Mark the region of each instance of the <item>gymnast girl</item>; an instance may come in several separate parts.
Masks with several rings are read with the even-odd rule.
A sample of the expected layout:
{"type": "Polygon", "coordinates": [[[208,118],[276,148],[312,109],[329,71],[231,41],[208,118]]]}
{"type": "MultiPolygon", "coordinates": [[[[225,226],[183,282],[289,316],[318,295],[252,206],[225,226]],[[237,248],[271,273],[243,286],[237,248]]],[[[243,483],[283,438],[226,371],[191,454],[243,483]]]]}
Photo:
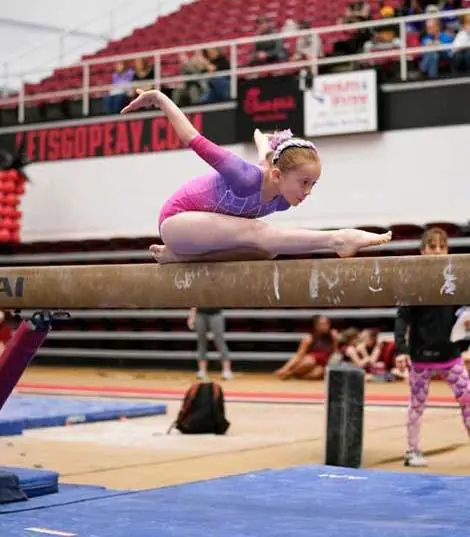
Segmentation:
{"type": "Polygon", "coordinates": [[[177,190],[165,203],[161,211],[158,226],[163,245],[151,245],[150,251],[155,260],[161,264],[179,262],[210,261],[231,261],[239,259],[271,259],[279,255],[297,255],[308,254],[318,249],[331,249],[342,257],[352,256],[360,249],[389,242],[392,233],[378,234],[352,229],[330,231],[299,229],[280,229],[260,220],[261,217],[299,205],[308,197],[321,176],[321,162],[317,148],[309,141],[294,137],[289,130],[268,137],[257,131],[254,136],[261,162],[255,165],[246,161],[225,148],[220,147],[200,134],[174,102],[158,90],[139,91],[137,97],[121,110],[123,115],[145,108],[159,107],[164,113],[183,143],[211,166],[213,170],[189,181],[177,190]]]}

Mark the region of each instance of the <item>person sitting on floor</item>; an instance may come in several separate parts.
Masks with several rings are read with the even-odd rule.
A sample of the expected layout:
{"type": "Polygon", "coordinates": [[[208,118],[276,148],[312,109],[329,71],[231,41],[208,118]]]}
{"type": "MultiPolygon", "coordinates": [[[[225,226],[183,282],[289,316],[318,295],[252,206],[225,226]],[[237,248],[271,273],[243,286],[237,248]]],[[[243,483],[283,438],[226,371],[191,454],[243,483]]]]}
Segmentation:
{"type": "Polygon", "coordinates": [[[385,369],[385,365],[383,357],[384,346],[384,342],[379,341],[378,335],[379,331],[376,329],[364,329],[359,336],[359,342],[357,347],[357,351],[362,358],[366,360],[366,372],[374,374],[379,373],[383,373],[385,369]]]}
{"type": "Polygon", "coordinates": [[[377,373],[379,369],[383,374],[384,364],[378,361],[382,352],[382,346],[377,339],[377,333],[372,330],[365,330],[361,333],[355,328],[349,328],[342,333],[341,349],[342,351],[343,362],[350,363],[359,368],[364,370],[366,380],[372,380],[373,375],[377,373]]]}
{"type": "Polygon", "coordinates": [[[360,340],[360,332],[355,328],[349,328],[341,332],[340,341],[340,350],[342,357],[342,362],[348,363],[352,363],[358,367],[363,367],[363,361],[357,350],[360,340]]]}
{"type": "Polygon", "coordinates": [[[297,351],[293,357],[282,367],[274,372],[280,379],[285,380],[293,377],[295,378],[311,380],[318,380],[324,377],[326,367],[338,349],[338,335],[336,331],[332,329],[328,317],[321,315],[313,316],[312,329],[311,333],[302,338],[297,351]]]}

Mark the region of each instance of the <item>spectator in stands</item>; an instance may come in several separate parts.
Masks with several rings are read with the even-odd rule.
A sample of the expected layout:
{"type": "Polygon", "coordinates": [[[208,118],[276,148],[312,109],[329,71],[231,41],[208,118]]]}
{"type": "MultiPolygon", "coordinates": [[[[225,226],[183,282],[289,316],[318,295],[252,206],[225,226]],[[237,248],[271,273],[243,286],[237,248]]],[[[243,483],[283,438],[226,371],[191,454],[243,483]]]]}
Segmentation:
{"type": "Polygon", "coordinates": [[[282,367],[275,371],[275,375],[282,380],[286,380],[293,377],[301,379],[314,380],[323,379],[325,370],[330,360],[334,359],[338,351],[338,335],[336,331],[332,329],[328,317],[321,315],[313,316],[311,333],[303,337],[295,355],[282,367]]]}
{"type": "MultiPolygon", "coordinates": [[[[459,16],[450,15],[441,19],[442,24],[445,29],[449,30],[455,34],[460,28],[460,21],[459,16]]],[[[455,10],[462,9],[462,0],[446,0],[444,4],[440,8],[441,11],[451,11],[455,10]]]]}
{"type": "Polygon", "coordinates": [[[425,11],[426,14],[430,14],[439,13],[439,9],[438,5],[435,4],[435,2],[431,2],[426,6],[425,11]]]}
{"type": "MultiPolygon", "coordinates": [[[[315,58],[320,58],[324,56],[321,39],[317,34],[311,35],[299,36],[296,41],[295,49],[291,55],[288,61],[308,61],[313,62],[315,58]]],[[[301,79],[305,80],[305,87],[311,87],[313,79],[313,74],[310,67],[305,67],[300,70],[301,79]]],[[[306,30],[312,28],[312,23],[307,20],[301,20],[298,25],[294,20],[289,19],[289,23],[291,23],[295,26],[290,26],[290,31],[301,30],[306,30]]],[[[286,25],[284,25],[283,32],[286,31],[286,25]]]]}
{"type": "MultiPolygon", "coordinates": [[[[254,43],[254,52],[248,65],[255,66],[279,62],[284,60],[287,58],[288,54],[281,39],[277,39],[268,40],[254,43]]],[[[269,21],[267,17],[262,16],[257,19],[258,28],[257,35],[262,36],[276,33],[276,29],[269,21]]]]}
{"type": "MultiPolygon", "coordinates": [[[[399,28],[397,24],[391,23],[379,27],[375,27],[370,39],[364,43],[363,50],[364,53],[375,53],[392,50],[400,47],[399,28]]],[[[388,79],[397,79],[399,72],[399,63],[398,58],[389,57],[381,58],[380,56],[376,59],[372,59],[360,63],[366,66],[374,66],[377,62],[381,66],[379,73],[383,82],[388,79]]],[[[384,0],[380,4],[379,19],[390,19],[396,17],[396,12],[394,7],[388,0],[384,0]]]]}
{"type": "MultiPolygon", "coordinates": [[[[291,56],[289,61],[312,60],[314,57],[319,58],[323,57],[323,51],[321,39],[317,34],[313,35],[301,36],[297,38],[295,50],[291,56]]],[[[308,20],[303,20],[298,23],[297,29],[302,30],[306,30],[312,28],[312,23],[308,20]]]]}
{"type": "Polygon", "coordinates": [[[343,16],[338,19],[338,24],[348,24],[352,23],[365,22],[371,18],[371,9],[369,4],[363,0],[354,2],[350,2],[347,6],[343,15],[343,16]]]}
{"type": "MultiPolygon", "coordinates": [[[[204,94],[207,89],[207,84],[205,80],[191,80],[184,83],[178,88],[174,90],[173,95],[174,100],[181,106],[186,106],[200,103],[202,95],[204,94]]],[[[181,74],[186,75],[192,75],[201,74],[206,72],[206,59],[201,50],[193,52],[192,57],[185,53],[180,54],[181,74]]]]}
{"type": "Polygon", "coordinates": [[[438,10],[439,8],[435,5],[436,3],[436,1],[438,2],[441,0],[424,0],[420,0],[420,4],[424,11],[429,12],[429,8],[435,9],[436,8],[438,12],[438,10]]]}
{"type": "Polygon", "coordinates": [[[455,75],[461,72],[468,73],[470,72],[470,48],[463,48],[464,46],[470,47],[470,15],[465,15],[462,20],[462,29],[458,32],[453,41],[452,56],[452,70],[455,75]]]}
{"type": "MultiPolygon", "coordinates": [[[[425,33],[421,40],[422,46],[429,46],[443,44],[448,44],[452,43],[452,36],[448,33],[441,30],[440,21],[437,19],[428,19],[425,23],[425,33]]],[[[442,59],[449,59],[450,55],[450,51],[434,51],[432,52],[425,52],[422,57],[419,67],[421,72],[429,78],[436,78],[439,73],[439,64],[442,59]]]]}
{"type": "MultiPolygon", "coordinates": [[[[207,90],[202,96],[201,101],[206,104],[209,103],[222,102],[228,100],[230,96],[230,76],[224,76],[222,77],[216,77],[212,78],[207,81],[207,90]]],[[[217,48],[213,47],[205,50],[203,54],[205,62],[205,70],[207,73],[211,73],[219,71],[226,71],[230,70],[230,62],[224,53],[217,48]]]]}
{"type": "Polygon", "coordinates": [[[132,81],[135,85],[131,89],[130,96],[133,100],[137,95],[136,91],[137,87],[144,90],[152,89],[154,86],[154,71],[153,66],[150,68],[146,60],[142,58],[134,59],[134,75],[132,81]],[[138,82],[140,84],[135,84],[138,82]]]}
{"type": "Polygon", "coordinates": [[[104,106],[106,113],[114,114],[118,114],[126,102],[131,91],[134,74],[134,70],[130,68],[127,68],[125,62],[119,60],[115,65],[115,69],[112,75],[112,87],[108,95],[104,99],[104,106]]]}
{"type": "Polygon", "coordinates": [[[380,5],[379,14],[381,19],[388,18],[392,18],[396,16],[396,13],[395,8],[392,3],[391,3],[386,0],[385,0],[380,3],[380,5]]]}
{"type": "MultiPolygon", "coordinates": [[[[400,11],[400,15],[404,16],[408,16],[419,15],[423,14],[423,8],[419,1],[420,0],[405,0],[405,1],[400,11]]],[[[407,22],[407,32],[419,33],[423,31],[424,25],[424,21],[414,21],[412,22],[407,22]]]]}
{"type": "MultiPolygon", "coordinates": [[[[397,36],[395,26],[391,24],[391,26],[378,27],[375,32],[371,40],[367,41],[364,45],[364,52],[366,53],[390,50],[400,47],[400,40],[397,36]]],[[[382,68],[381,72],[382,76],[389,76],[392,78],[397,77],[399,66],[397,59],[392,59],[382,63],[382,68]]],[[[368,61],[362,62],[366,65],[373,65],[377,61],[373,59],[368,61]]]]}
{"type": "MultiPolygon", "coordinates": [[[[392,49],[400,47],[400,41],[397,36],[398,34],[396,25],[392,24],[384,26],[376,27],[371,39],[364,44],[363,51],[366,53],[392,49]]],[[[380,18],[385,19],[395,17],[395,10],[392,6],[385,3],[382,6],[380,10],[380,18]]]]}
{"type": "Polygon", "coordinates": [[[299,29],[299,26],[295,20],[291,18],[287,18],[283,25],[280,31],[284,34],[294,33],[295,31],[299,29]]]}
{"type": "MultiPolygon", "coordinates": [[[[364,44],[371,38],[372,34],[369,28],[365,28],[348,32],[348,38],[336,41],[333,46],[333,56],[339,56],[351,54],[356,54],[362,51],[364,44]]],[[[343,16],[338,19],[338,24],[343,24],[365,22],[371,19],[371,10],[369,4],[364,1],[359,2],[353,2],[349,4],[344,13],[343,16]]]]}
{"type": "Polygon", "coordinates": [[[203,380],[207,378],[208,372],[208,361],[207,357],[208,347],[208,340],[207,336],[210,331],[213,336],[214,343],[220,355],[222,362],[222,378],[230,381],[233,377],[229,355],[229,350],[225,341],[224,335],[225,329],[225,323],[222,310],[215,308],[191,308],[187,321],[189,330],[196,330],[197,336],[198,369],[197,376],[198,380],[203,380]]]}
{"type": "Polygon", "coordinates": [[[352,2],[347,6],[343,16],[339,20],[339,24],[351,24],[355,22],[365,22],[371,19],[371,11],[370,6],[365,0],[361,0],[358,2],[352,2]]]}

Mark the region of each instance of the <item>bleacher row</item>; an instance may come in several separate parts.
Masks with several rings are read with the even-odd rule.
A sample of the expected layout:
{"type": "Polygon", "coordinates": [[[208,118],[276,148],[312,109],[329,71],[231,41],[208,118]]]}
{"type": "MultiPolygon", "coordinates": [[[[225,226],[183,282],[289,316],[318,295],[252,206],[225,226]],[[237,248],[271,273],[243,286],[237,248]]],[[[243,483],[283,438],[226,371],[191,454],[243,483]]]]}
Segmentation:
{"type": "MultiPolygon", "coordinates": [[[[81,60],[89,60],[121,54],[129,54],[151,50],[161,50],[178,46],[232,39],[254,35],[257,29],[256,19],[261,15],[267,15],[279,30],[288,18],[298,21],[302,19],[310,19],[315,27],[334,25],[343,14],[349,0],[332,0],[325,2],[318,0],[306,0],[300,3],[296,0],[269,0],[265,3],[254,0],[198,0],[189,4],[182,5],[178,11],[158,18],[153,24],[137,29],[122,39],[109,41],[106,47],[94,53],[83,56],[81,60]]],[[[57,68],[50,76],[35,84],[26,84],[25,93],[29,95],[82,87],[83,81],[83,70],[79,65],[57,68]]],[[[114,62],[95,64],[90,71],[90,85],[105,85],[111,83],[111,75],[114,68],[114,62]]],[[[173,76],[180,73],[180,63],[176,53],[162,57],[162,77],[173,76]]],[[[345,37],[344,31],[325,35],[323,46],[325,53],[331,53],[334,42],[345,37]]],[[[252,45],[246,45],[239,48],[237,62],[241,66],[246,65],[252,52],[252,45]]],[[[376,18],[380,8],[380,0],[370,0],[372,16],[376,18]]],[[[401,0],[394,0],[390,3],[397,7],[401,5],[401,0]]],[[[293,43],[286,43],[289,48],[293,43]]]]}
{"type": "MultiPolygon", "coordinates": [[[[196,346],[196,335],[187,328],[186,322],[188,310],[160,309],[156,310],[84,310],[72,311],[72,319],[58,322],[38,355],[39,359],[62,363],[102,362],[123,363],[128,361],[167,365],[173,361],[194,361],[196,346]]],[[[342,330],[351,327],[361,328],[374,327],[380,330],[384,339],[390,339],[392,330],[395,308],[358,308],[348,309],[337,308],[328,310],[300,309],[225,309],[226,335],[233,360],[257,367],[284,361],[295,351],[303,334],[309,332],[312,316],[318,313],[326,314],[331,320],[333,327],[342,330]]],[[[133,240],[116,240],[121,249],[102,250],[99,243],[89,242],[85,249],[82,242],[62,244],[66,252],[60,250],[60,243],[42,244],[42,251],[31,245],[19,245],[14,255],[0,255],[0,265],[87,264],[151,262],[147,249],[138,249],[135,244],[147,246],[144,239],[133,240]]],[[[407,255],[419,253],[419,239],[424,227],[406,224],[402,226],[401,238],[396,238],[389,244],[363,252],[359,255],[407,255]]],[[[445,226],[449,230],[451,253],[465,253],[470,251],[470,237],[465,228],[451,223],[445,226]]],[[[21,316],[28,317],[35,312],[22,310],[21,316]]],[[[213,358],[217,356],[212,350],[209,356],[213,358]]],[[[331,253],[324,252],[323,256],[331,257],[331,253]]]]}
{"type": "MultiPolygon", "coordinates": [[[[72,320],[57,323],[38,355],[68,362],[70,358],[113,361],[120,360],[170,361],[195,359],[196,335],[186,327],[187,310],[160,310],[134,311],[130,317],[128,310],[108,311],[72,311],[72,320]]],[[[328,315],[336,328],[343,329],[353,326],[364,329],[372,324],[381,328],[383,339],[390,339],[395,308],[377,310],[365,309],[312,310],[286,309],[260,310],[252,309],[246,310],[226,309],[224,313],[226,320],[226,337],[233,359],[246,362],[275,362],[287,360],[297,348],[302,335],[309,332],[312,316],[321,313],[328,315]]],[[[211,352],[210,357],[216,357],[216,352],[211,352]]],[[[25,317],[29,312],[22,312],[25,317]]]]}

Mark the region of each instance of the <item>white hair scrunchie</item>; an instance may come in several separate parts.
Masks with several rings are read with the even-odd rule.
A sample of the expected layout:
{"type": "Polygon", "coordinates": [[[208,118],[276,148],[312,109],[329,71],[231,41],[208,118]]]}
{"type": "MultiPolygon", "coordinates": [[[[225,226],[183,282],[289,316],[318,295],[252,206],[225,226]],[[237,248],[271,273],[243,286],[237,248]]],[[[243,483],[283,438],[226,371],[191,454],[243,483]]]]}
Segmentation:
{"type": "Polygon", "coordinates": [[[294,138],[291,130],[289,129],[276,133],[273,135],[270,141],[270,146],[274,151],[272,161],[274,165],[279,160],[281,153],[285,150],[290,147],[296,147],[307,148],[312,150],[318,152],[317,148],[312,142],[298,138],[294,138]]]}

